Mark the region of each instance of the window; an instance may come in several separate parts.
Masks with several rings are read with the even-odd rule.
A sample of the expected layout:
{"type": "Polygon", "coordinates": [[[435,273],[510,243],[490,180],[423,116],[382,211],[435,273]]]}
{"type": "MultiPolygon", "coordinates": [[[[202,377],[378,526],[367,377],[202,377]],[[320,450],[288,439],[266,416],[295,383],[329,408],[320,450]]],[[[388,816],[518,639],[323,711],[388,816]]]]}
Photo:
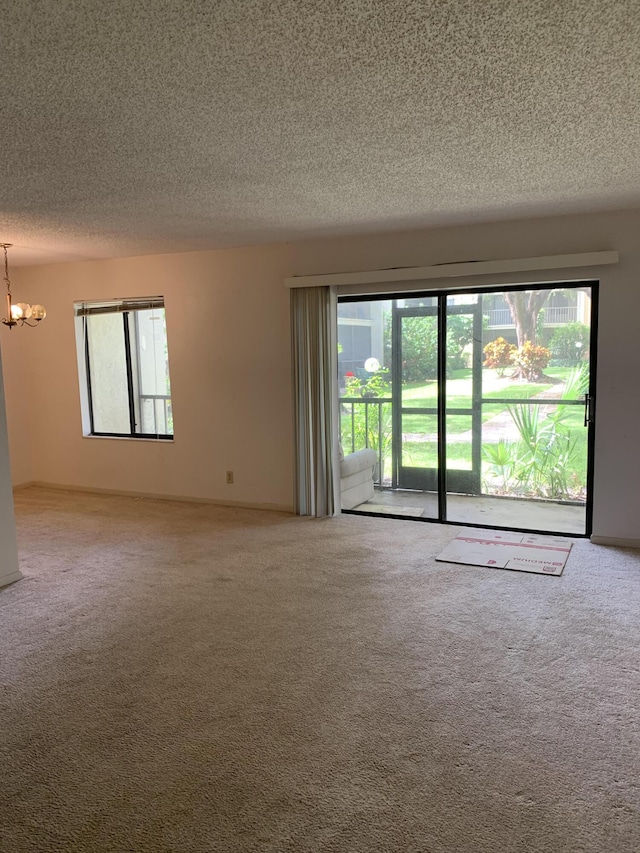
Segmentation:
{"type": "Polygon", "coordinates": [[[162,296],[152,298],[97,302],[74,303],[84,435],[147,438],[172,440],[173,426],[164,302],[162,296]]]}

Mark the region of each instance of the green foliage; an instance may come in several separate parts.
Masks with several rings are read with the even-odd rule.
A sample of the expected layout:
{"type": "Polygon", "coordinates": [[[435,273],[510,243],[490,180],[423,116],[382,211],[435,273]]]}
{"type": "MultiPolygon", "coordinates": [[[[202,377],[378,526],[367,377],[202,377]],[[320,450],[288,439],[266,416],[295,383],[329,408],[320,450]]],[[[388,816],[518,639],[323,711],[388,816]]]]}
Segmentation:
{"type": "Polygon", "coordinates": [[[389,370],[383,367],[374,372],[367,378],[361,379],[354,375],[345,377],[345,398],[361,397],[361,400],[346,401],[342,403],[341,436],[343,447],[350,448],[350,452],[370,447],[378,452],[382,470],[378,471],[378,481],[382,482],[384,475],[384,466],[390,462],[392,445],[392,402],[378,402],[380,398],[390,397],[391,392],[389,370]]]}
{"type": "Polygon", "coordinates": [[[554,368],[570,368],[576,366],[576,358],[568,359],[557,359],[552,357],[549,362],[549,367],[554,368]]]}
{"type": "MultiPolygon", "coordinates": [[[[568,422],[576,407],[565,404],[555,405],[545,417],[541,417],[541,405],[524,403],[507,407],[517,429],[519,441],[501,441],[496,444],[484,444],[483,451],[488,470],[498,482],[498,488],[504,493],[550,498],[557,500],[572,498],[584,485],[575,473],[580,461],[581,451],[578,446],[578,439],[568,422]]],[[[569,375],[562,393],[563,399],[576,400],[587,391],[589,378],[587,366],[583,365],[569,375]]]]}
{"type": "Polygon", "coordinates": [[[570,399],[574,400],[584,396],[588,392],[589,386],[589,367],[587,363],[584,363],[570,372],[566,380],[562,395],[562,399],[570,399]]]}
{"type": "Polygon", "coordinates": [[[586,356],[589,343],[590,333],[589,327],[581,323],[575,322],[557,328],[554,332],[549,343],[549,349],[554,360],[560,360],[574,364],[586,356]]]}
{"type": "Polygon", "coordinates": [[[354,397],[358,396],[370,398],[386,397],[391,395],[390,374],[388,368],[383,367],[372,373],[366,378],[360,378],[352,374],[345,376],[345,397],[354,397]]]}
{"type": "Polygon", "coordinates": [[[404,382],[417,382],[435,378],[437,374],[438,334],[436,317],[408,317],[403,320],[402,330],[403,334],[402,341],[402,374],[404,382]]]}
{"type": "Polygon", "coordinates": [[[531,341],[526,341],[523,346],[519,347],[513,356],[514,364],[519,368],[522,375],[529,380],[534,380],[540,378],[544,369],[548,365],[551,355],[550,350],[545,347],[533,344],[531,341]]]}
{"type": "MultiPolygon", "coordinates": [[[[402,324],[402,349],[403,369],[402,374],[404,382],[423,382],[437,377],[438,337],[438,325],[436,316],[403,317],[402,324]]],[[[473,319],[468,315],[452,315],[447,316],[447,370],[452,371],[465,367],[464,348],[473,340],[473,319]]],[[[385,353],[391,353],[391,313],[385,317],[385,353]]]]}
{"type": "Polygon", "coordinates": [[[520,405],[508,408],[521,437],[514,477],[523,493],[558,499],[569,497],[571,493],[570,475],[569,471],[574,459],[577,440],[563,424],[566,414],[567,406],[559,406],[543,420],[540,419],[538,406],[520,405]]]}
{"type": "Polygon", "coordinates": [[[488,463],[488,468],[491,473],[500,480],[500,487],[503,492],[509,491],[509,483],[514,473],[517,461],[512,444],[501,438],[497,444],[485,444],[483,447],[483,454],[488,463]]]}
{"type": "Polygon", "coordinates": [[[386,397],[391,395],[390,373],[388,368],[382,367],[370,375],[363,385],[363,396],[368,397],[386,397]]]}
{"type": "Polygon", "coordinates": [[[361,396],[362,381],[352,373],[345,374],[345,396],[348,397],[361,396]]]}
{"type": "Polygon", "coordinates": [[[369,447],[377,452],[381,467],[377,476],[378,483],[383,481],[385,466],[390,465],[392,448],[392,402],[381,402],[372,398],[342,403],[341,416],[341,442],[347,453],[369,447]]]}
{"type": "Polygon", "coordinates": [[[513,366],[513,357],[518,347],[508,342],[503,337],[499,337],[493,341],[488,343],[482,348],[485,355],[484,366],[488,368],[495,368],[500,376],[502,376],[505,368],[513,366]]]}

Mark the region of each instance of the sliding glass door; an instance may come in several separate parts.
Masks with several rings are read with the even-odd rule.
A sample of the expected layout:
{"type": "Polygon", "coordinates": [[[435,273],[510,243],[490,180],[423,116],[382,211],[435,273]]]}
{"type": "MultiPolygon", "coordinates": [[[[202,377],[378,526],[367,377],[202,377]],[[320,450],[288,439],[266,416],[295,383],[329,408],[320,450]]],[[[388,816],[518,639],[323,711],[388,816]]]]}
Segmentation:
{"type": "MultiPolygon", "coordinates": [[[[589,490],[590,433],[594,413],[595,377],[592,367],[595,350],[592,332],[593,284],[533,290],[515,289],[476,294],[482,315],[482,367],[476,377],[479,381],[479,420],[475,429],[481,438],[482,480],[480,492],[461,492],[448,480],[447,521],[586,534],[589,524],[590,497],[589,490]]],[[[453,384],[447,377],[448,400],[453,384]]],[[[447,436],[447,448],[451,448],[451,435],[447,436]]]]}
{"type": "MultiPolygon", "coordinates": [[[[438,491],[439,443],[439,386],[438,379],[439,335],[437,298],[421,300],[395,300],[392,307],[392,338],[393,464],[395,488],[402,491],[413,490],[436,496],[438,491]]],[[[438,501],[425,502],[425,509],[429,517],[439,518],[438,501]]]]}
{"type": "Polygon", "coordinates": [[[374,300],[340,301],[338,313],[341,431],[346,454],[367,446],[377,450],[376,495],[353,511],[374,512],[467,524],[584,535],[590,533],[591,472],[595,382],[595,283],[565,285],[429,293],[374,300]]]}

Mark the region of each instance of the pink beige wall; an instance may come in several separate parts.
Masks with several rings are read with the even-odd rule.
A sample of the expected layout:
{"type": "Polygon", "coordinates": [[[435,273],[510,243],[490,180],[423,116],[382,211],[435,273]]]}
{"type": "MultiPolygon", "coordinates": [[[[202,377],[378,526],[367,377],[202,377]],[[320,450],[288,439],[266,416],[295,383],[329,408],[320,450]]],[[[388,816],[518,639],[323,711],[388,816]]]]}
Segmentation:
{"type": "Polygon", "coordinates": [[[13,497],[11,479],[4,390],[3,391],[2,358],[0,349],[0,547],[0,587],[17,580],[21,577],[19,570],[15,526],[13,497]]]}
{"type": "MultiPolygon", "coordinates": [[[[207,499],[290,508],[292,488],[289,319],[289,296],[282,283],[286,271],[275,249],[267,248],[255,251],[179,254],[90,263],[46,266],[16,271],[13,288],[25,299],[43,301],[49,314],[39,328],[12,330],[13,335],[29,336],[29,368],[32,379],[32,481],[207,499]],[[73,301],[157,294],[165,297],[175,435],[174,442],[82,438],[73,311],[73,301]],[[234,470],[234,485],[225,483],[225,471],[234,470]]],[[[9,410],[21,405],[19,385],[16,381],[8,391],[9,410]]],[[[12,435],[13,451],[18,443],[12,435]]]]}
{"type": "Polygon", "coordinates": [[[13,274],[14,288],[25,302],[43,301],[50,314],[39,329],[12,331],[28,338],[28,347],[6,349],[6,376],[14,481],[33,480],[58,484],[200,498],[287,508],[292,507],[292,427],[290,365],[289,296],[282,282],[285,276],[424,265],[479,259],[512,258],[614,249],[620,250],[620,265],[598,269],[601,285],[594,533],[604,537],[640,540],[640,505],[635,498],[640,477],[640,453],[638,448],[640,349],[637,345],[640,302],[640,211],[632,211],[490,224],[239,249],[23,268],[13,274]],[[72,301],[150,295],[165,295],[175,429],[174,444],[81,437],[72,301]],[[22,436],[31,431],[31,468],[22,456],[22,436]],[[21,371],[28,369],[30,410],[22,398],[21,371]],[[235,484],[228,487],[224,476],[227,469],[235,470],[235,484]]]}
{"type": "Polygon", "coordinates": [[[8,402],[6,414],[7,418],[12,477],[14,484],[28,483],[34,479],[31,462],[32,445],[31,438],[31,400],[34,393],[35,379],[32,373],[31,346],[35,341],[29,339],[37,331],[8,329],[3,326],[0,330],[0,351],[2,352],[5,393],[8,402]]]}

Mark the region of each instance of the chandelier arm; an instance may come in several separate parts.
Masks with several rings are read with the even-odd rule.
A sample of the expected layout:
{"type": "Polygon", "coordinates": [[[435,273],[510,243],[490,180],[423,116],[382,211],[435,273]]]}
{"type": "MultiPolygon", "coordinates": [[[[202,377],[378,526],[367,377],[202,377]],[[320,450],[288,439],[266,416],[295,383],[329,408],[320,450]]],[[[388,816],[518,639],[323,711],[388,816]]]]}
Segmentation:
{"type": "Polygon", "coordinates": [[[7,248],[12,244],[2,244],[3,249],[4,253],[5,280],[8,291],[10,288],[8,269],[8,257],[7,248]]]}
{"type": "MultiPolygon", "coordinates": [[[[7,314],[6,318],[2,318],[2,323],[11,329],[15,326],[20,326],[27,325],[31,327],[36,327],[46,315],[46,311],[42,305],[37,305],[40,316],[34,318],[35,322],[28,322],[26,316],[14,316],[12,310],[12,298],[9,274],[7,249],[13,245],[9,243],[0,243],[4,253],[4,279],[6,286],[6,290],[7,314]]],[[[21,314],[24,312],[30,315],[32,310],[32,306],[25,303],[17,303],[16,310],[16,314],[21,314]]]]}

